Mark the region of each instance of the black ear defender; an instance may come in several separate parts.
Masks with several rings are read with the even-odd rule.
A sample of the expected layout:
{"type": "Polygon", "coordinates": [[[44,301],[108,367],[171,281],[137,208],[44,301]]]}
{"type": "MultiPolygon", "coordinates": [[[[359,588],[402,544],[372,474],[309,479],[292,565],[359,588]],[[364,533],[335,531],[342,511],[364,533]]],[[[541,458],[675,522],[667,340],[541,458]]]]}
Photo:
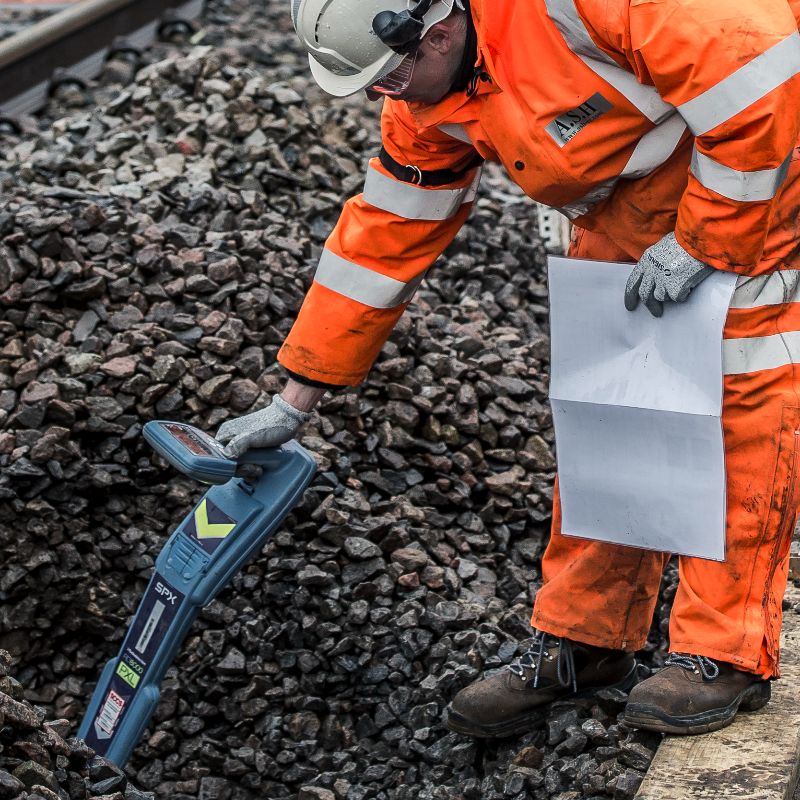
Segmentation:
{"type": "Polygon", "coordinates": [[[432,6],[434,0],[420,0],[413,10],[405,10],[399,13],[388,10],[379,12],[372,21],[372,29],[381,41],[397,53],[405,55],[414,51],[419,44],[424,26],[424,16],[432,6]]]}

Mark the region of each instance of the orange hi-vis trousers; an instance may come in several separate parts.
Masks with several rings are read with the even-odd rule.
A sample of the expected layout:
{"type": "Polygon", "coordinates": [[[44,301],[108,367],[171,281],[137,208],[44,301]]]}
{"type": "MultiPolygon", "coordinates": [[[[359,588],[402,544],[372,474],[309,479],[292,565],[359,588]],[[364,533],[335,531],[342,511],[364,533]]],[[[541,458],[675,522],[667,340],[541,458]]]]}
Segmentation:
{"type": "MultiPolygon", "coordinates": [[[[670,650],[706,656],[767,678],[779,675],[779,641],[782,618],[782,599],[787,581],[790,544],[798,512],[800,468],[800,270],[787,269],[765,276],[739,279],[723,333],[724,392],[722,417],[727,477],[726,560],[720,562],[688,557],[679,557],[679,583],[670,619],[670,650]]],[[[531,624],[546,632],[597,646],[634,650],[645,644],[668,554],[566,536],[561,533],[560,504],[556,485],[551,538],[542,561],[543,585],[537,594],[531,624]]],[[[608,261],[631,261],[630,256],[603,234],[575,229],[569,255],[608,261]]]]}

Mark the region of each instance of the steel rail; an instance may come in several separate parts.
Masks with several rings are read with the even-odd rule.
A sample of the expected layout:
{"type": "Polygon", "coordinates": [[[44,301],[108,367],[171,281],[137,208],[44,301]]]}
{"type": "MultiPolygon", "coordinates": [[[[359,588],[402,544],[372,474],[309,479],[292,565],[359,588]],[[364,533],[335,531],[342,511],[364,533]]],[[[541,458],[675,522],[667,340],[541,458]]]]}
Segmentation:
{"type": "Polygon", "coordinates": [[[10,118],[35,111],[46,102],[54,76],[67,74],[81,81],[98,75],[115,40],[125,40],[127,46],[143,49],[156,38],[161,17],[169,13],[180,19],[192,20],[202,12],[203,0],[82,0],[76,4],[52,15],[9,38],[0,42],[0,115],[10,118]]]}

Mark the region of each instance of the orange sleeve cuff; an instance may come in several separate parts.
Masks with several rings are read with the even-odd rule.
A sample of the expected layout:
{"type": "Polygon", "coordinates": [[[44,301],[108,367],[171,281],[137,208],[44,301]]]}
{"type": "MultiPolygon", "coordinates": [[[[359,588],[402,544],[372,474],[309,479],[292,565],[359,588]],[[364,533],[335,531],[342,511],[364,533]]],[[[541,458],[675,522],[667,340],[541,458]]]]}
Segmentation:
{"type": "Polygon", "coordinates": [[[406,304],[389,309],[375,309],[358,303],[314,282],[307,294],[296,320],[277,356],[278,360],[285,368],[310,379],[337,385],[356,385],[363,381],[396,323],[406,308],[406,304]],[[357,304],[362,312],[356,315],[353,310],[357,304]],[[350,326],[339,323],[347,320],[354,322],[350,326]]]}

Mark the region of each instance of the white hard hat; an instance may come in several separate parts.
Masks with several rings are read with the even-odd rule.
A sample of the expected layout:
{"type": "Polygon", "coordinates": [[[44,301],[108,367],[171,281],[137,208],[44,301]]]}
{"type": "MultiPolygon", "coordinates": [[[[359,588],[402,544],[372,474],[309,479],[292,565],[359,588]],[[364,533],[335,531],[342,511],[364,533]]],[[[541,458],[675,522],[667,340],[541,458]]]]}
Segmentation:
{"type": "MultiPolygon", "coordinates": [[[[405,56],[382,41],[373,29],[373,19],[382,12],[412,12],[420,4],[415,0],[292,0],[292,18],[295,29],[309,55],[309,63],[313,77],[324,90],[335,96],[346,96],[365,89],[397,67],[405,56]]],[[[454,5],[461,6],[459,0],[433,0],[431,6],[422,17],[422,26],[419,32],[420,40],[433,25],[448,17],[454,5]]]]}

